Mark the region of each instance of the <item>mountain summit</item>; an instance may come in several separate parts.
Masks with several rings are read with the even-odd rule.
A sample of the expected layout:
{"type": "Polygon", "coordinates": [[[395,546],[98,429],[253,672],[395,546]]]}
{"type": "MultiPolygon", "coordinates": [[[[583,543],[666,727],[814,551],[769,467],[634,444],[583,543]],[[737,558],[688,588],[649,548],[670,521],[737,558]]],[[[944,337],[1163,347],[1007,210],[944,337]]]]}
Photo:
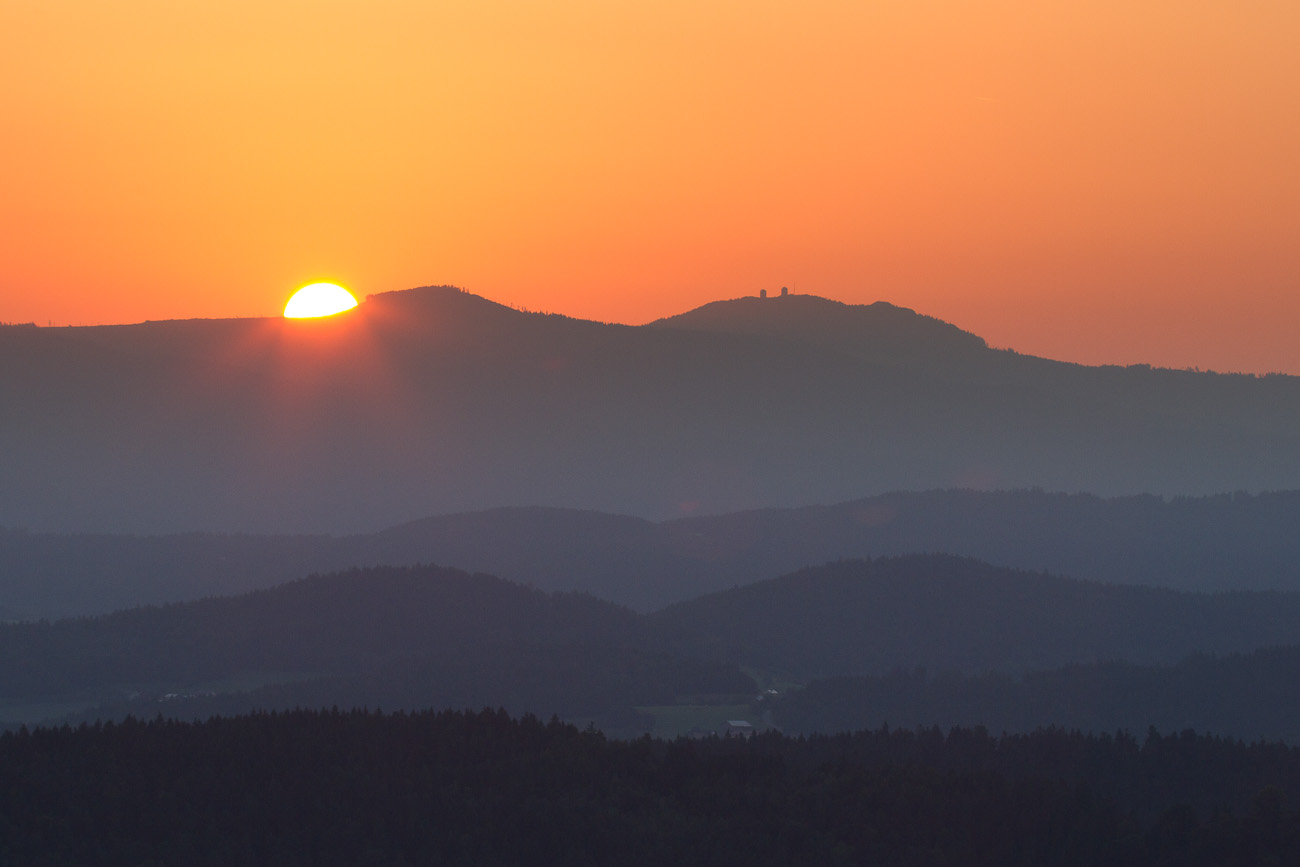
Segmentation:
{"type": "Polygon", "coordinates": [[[654,327],[769,336],[810,342],[877,364],[893,365],[916,364],[928,366],[981,359],[990,354],[985,340],[944,321],[881,301],[868,305],[852,305],[812,295],[783,295],[774,297],[749,297],[713,302],[693,310],[648,324],[654,327]]]}

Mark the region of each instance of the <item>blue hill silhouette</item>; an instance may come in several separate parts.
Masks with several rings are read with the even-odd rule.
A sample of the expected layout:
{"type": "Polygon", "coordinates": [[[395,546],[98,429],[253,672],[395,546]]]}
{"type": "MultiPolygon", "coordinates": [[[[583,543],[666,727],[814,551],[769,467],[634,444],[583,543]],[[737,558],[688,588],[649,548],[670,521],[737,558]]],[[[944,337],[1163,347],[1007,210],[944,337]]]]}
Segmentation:
{"type": "Polygon", "coordinates": [[[95,328],[0,327],[0,525],[58,531],[163,532],[184,530],[357,533],[420,517],[494,507],[535,505],[597,510],[655,519],[841,501],[894,490],[1039,487],[1101,494],[1196,494],[1300,488],[1300,379],[1061,364],[985,347],[977,336],[889,305],[854,306],[800,296],[722,302],[669,321],[634,328],[514,310],[447,286],[374,295],[353,312],[315,323],[272,319],[170,321],[95,328]]]}

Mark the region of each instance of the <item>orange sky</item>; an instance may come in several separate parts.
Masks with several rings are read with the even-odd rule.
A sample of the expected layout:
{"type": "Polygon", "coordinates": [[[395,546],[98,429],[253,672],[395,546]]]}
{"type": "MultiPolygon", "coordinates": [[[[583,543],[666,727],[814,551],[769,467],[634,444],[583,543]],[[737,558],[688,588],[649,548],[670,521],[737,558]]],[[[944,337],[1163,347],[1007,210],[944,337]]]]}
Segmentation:
{"type": "Polygon", "coordinates": [[[641,322],[718,299],[781,287],[858,303],[884,299],[955,322],[1000,346],[1071,360],[1300,373],[1300,4],[1290,0],[1061,0],[808,0],[793,2],[546,0],[227,0],[184,4],[169,0],[4,0],[0,15],[0,321],[69,324],[276,314],[297,285],[332,278],[359,294],[448,282],[505,303],[603,320],[641,322]]]}

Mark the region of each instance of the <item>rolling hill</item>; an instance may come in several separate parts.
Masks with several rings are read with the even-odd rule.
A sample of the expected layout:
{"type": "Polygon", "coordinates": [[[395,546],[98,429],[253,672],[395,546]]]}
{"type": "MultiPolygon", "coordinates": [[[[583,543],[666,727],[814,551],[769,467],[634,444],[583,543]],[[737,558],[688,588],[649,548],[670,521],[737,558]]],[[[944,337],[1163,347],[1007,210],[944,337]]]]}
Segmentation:
{"type": "Polygon", "coordinates": [[[1249,651],[1266,646],[1300,643],[1300,595],[1275,593],[1193,594],[1162,589],[1104,584],[1008,569],[949,555],[913,555],[904,557],[836,562],[677,604],[647,616],[647,623],[668,635],[679,652],[730,661],[795,680],[847,675],[877,675],[918,666],[934,671],[1021,673],[1073,663],[1119,660],[1140,664],[1172,664],[1195,652],[1219,654],[1249,651]]]}
{"type": "Polygon", "coordinates": [[[438,564],[497,575],[546,590],[581,591],[644,611],[833,560],[938,551],[972,557],[997,565],[1105,582],[1202,591],[1247,590],[1300,590],[1300,492],[1165,499],[1152,496],[1113,498],[1034,491],[988,492],[953,490],[889,494],[828,506],[762,510],[659,522],[587,511],[546,508],[507,508],[427,518],[368,534],[335,537],[190,534],[156,536],[39,534],[0,530],[0,619],[53,618],[247,592],[308,575],[360,566],[438,564]]]}
{"type": "Polygon", "coordinates": [[[490,576],[437,567],[364,569],[314,576],[253,593],[68,620],[0,625],[0,721],[74,713],[95,716],[173,714],[191,716],[304,706],[458,707],[483,705],[640,725],[637,708],[678,704],[690,696],[754,696],[751,674],[768,682],[886,674],[897,669],[1011,674],[1102,660],[1122,660],[1138,665],[1171,664],[1195,653],[1226,654],[1300,642],[1300,594],[1242,593],[1208,595],[1086,582],[1000,568],[963,557],[919,556],[835,563],[682,603],[647,616],[582,594],[547,593],[490,576]]]}
{"type": "Polygon", "coordinates": [[[635,705],[671,704],[679,694],[750,694],[755,685],[734,666],[671,654],[630,611],[586,595],[545,593],[486,575],[432,567],[358,570],[314,576],[250,594],[123,611],[105,617],[0,625],[0,721],[32,716],[86,713],[90,719],[125,715],[241,713],[257,708],[312,706],[459,707],[508,705],[519,711],[626,721],[635,705]]]}

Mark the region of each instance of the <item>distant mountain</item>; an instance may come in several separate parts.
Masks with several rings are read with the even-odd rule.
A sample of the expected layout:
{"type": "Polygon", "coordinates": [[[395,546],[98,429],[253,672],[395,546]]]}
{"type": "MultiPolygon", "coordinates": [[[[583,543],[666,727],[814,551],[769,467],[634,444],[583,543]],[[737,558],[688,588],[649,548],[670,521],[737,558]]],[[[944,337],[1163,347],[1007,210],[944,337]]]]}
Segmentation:
{"type": "Polygon", "coordinates": [[[1189,494],[1300,488],[1300,379],[1067,365],[995,350],[951,326],[890,306],[860,307],[801,297],[725,302],[667,322],[634,328],[517,311],[447,286],[374,295],[351,313],[320,321],[271,319],[173,321],[84,328],[0,327],[0,525],[36,530],[119,532],[220,531],[346,533],[372,531],[420,516],[520,505],[555,506],[659,518],[831,502],[894,490],[1040,487],[1103,494],[1189,494]]]}
{"type": "Polygon", "coordinates": [[[506,508],[421,519],[372,534],[339,537],[188,534],[164,536],[61,535],[0,531],[0,620],[97,614],[123,608],[247,592],[311,574],[364,566],[435,563],[497,575],[546,590],[581,591],[644,611],[834,560],[925,552],[959,553],[1000,565],[1110,583],[1160,586],[1189,590],[1300,590],[1300,492],[1165,499],[1149,496],[1110,499],[1036,491],[990,492],[954,490],[890,494],[833,505],[695,517],[656,523],[639,518],[568,509],[506,508]]]}
{"type": "Polygon", "coordinates": [[[670,636],[680,652],[730,661],[794,680],[849,675],[878,675],[919,666],[934,671],[1021,673],[1073,663],[1119,660],[1140,664],[1172,664],[1195,652],[1220,654],[1250,651],[1264,646],[1300,643],[1300,595],[1272,593],[1192,594],[1160,589],[1101,584],[1001,568],[970,559],[943,555],[915,555],[906,557],[832,563],[674,605],[647,617],[646,623],[670,636]]]}

